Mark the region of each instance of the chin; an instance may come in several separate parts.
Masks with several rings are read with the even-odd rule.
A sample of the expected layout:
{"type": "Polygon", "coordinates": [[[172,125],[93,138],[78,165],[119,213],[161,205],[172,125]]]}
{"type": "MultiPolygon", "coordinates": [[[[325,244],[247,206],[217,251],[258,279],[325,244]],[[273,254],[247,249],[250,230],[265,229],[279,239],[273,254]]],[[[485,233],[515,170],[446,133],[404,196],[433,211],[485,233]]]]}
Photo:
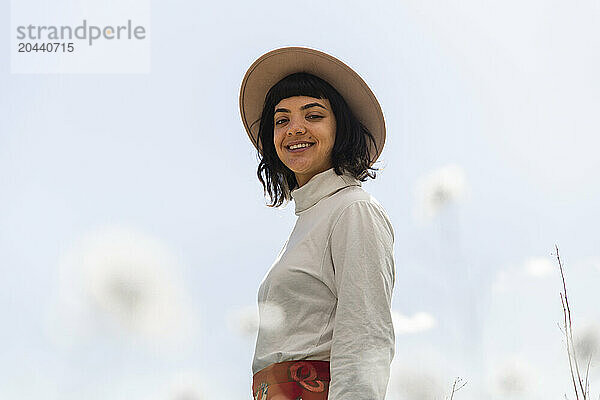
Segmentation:
{"type": "Polygon", "coordinates": [[[306,168],[299,167],[301,168],[295,167],[290,168],[294,173],[301,174],[306,174],[311,173],[311,172],[316,170],[317,169],[311,166],[306,168]]]}

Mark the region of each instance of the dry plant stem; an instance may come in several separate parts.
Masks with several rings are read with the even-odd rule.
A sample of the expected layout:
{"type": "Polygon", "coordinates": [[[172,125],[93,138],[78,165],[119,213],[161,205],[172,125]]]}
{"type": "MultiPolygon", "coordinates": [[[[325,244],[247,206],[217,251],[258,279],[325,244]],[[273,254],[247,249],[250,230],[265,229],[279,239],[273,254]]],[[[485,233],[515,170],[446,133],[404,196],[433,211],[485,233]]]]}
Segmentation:
{"type": "MultiPolygon", "coordinates": [[[[576,397],[577,400],[579,399],[577,387],[573,370],[572,361],[571,350],[570,352],[569,336],[567,332],[568,329],[567,324],[567,313],[566,311],[562,293],[560,293],[561,301],[563,308],[565,332],[564,333],[567,340],[566,342],[567,346],[567,350],[569,361],[570,370],[573,384],[576,397]]],[[[565,395],[565,399],[567,399],[566,393],[565,395]]]]}
{"type": "Polygon", "coordinates": [[[589,373],[589,369],[592,357],[592,355],[590,355],[588,362],[588,364],[586,370],[585,382],[586,384],[586,398],[589,398],[589,378],[588,380],[589,373]]]}
{"type": "MultiPolygon", "coordinates": [[[[572,320],[567,296],[566,283],[562,266],[559,254],[558,248],[555,244],[556,253],[562,278],[564,294],[564,299],[562,292],[560,295],[563,308],[565,330],[565,334],[567,341],[567,350],[568,352],[570,369],[574,387],[576,399],[579,399],[577,387],[573,370],[573,363],[575,363],[575,370],[577,374],[577,378],[583,399],[587,400],[587,393],[584,388],[579,369],[572,335],[572,320]],[[572,363],[571,358],[574,358],[572,363]],[[567,323],[567,318],[568,320],[568,326],[567,323]]],[[[588,384],[586,376],[586,387],[588,384]]]]}
{"type": "Polygon", "coordinates": [[[455,392],[456,392],[466,385],[466,382],[465,382],[460,386],[457,389],[456,387],[457,383],[458,383],[462,380],[460,377],[456,377],[454,381],[450,398],[450,400],[453,400],[453,396],[455,392]]]}

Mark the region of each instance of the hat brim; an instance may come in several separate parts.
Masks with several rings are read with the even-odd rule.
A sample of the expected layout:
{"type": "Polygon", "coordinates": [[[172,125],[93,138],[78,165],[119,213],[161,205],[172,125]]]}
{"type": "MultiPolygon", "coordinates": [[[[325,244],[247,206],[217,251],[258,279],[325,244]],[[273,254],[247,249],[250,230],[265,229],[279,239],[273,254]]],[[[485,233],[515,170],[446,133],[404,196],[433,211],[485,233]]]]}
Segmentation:
{"type": "Polygon", "coordinates": [[[252,143],[262,153],[262,149],[258,142],[259,120],[261,116],[266,94],[272,86],[288,75],[298,72],[306,72],[314,75],[328,82],[340,93],[358,120],[371,132],[377,144],[378,153],[369,139],[371,166],[376,161],[384,147],[386,135],[384,115],[379,103],[370,88],[356,72],[340,60],[326,53],[314,49],[303,47],[286,47],[273,50],[263,55],[252,64],[246,73],[241,85],[239,103],[242,122],[252,143]]]}

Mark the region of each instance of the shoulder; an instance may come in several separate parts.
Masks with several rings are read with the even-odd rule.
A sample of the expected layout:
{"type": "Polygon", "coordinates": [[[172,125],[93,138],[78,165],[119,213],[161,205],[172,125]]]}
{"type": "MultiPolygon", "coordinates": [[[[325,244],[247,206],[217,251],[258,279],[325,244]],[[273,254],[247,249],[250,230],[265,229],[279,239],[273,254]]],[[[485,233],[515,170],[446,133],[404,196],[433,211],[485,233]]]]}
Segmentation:
{"type": "Polygon", "coordinates": [[[359,208],[376,209],[387,217],[386,210],[378,200],[361,186],[350,186],[341,190],[333,196],[334,198],[334,212],[339,215],[349,208],[359,208]]]}
{"type": "Polygon", "coordinates": [[[335,194],[336,199],[333,214],[333,228],[341,224],[346,225],[361,225],[368,224],[379,225],[389,232],[393,238],[394,233],[391,221],[385,209],[379,201],[372,195],[360,186],[350,186],[335,194]]]}

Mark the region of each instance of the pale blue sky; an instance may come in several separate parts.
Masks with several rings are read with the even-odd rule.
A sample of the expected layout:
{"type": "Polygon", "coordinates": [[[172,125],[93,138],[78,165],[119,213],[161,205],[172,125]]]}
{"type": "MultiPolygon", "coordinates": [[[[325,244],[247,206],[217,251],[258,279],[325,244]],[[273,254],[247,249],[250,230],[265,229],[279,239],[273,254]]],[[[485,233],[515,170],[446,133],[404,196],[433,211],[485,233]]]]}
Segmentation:
{"type": "MultiPolygon", "coordinates": [[[[387,139],[377,180],[362,185],[386,208],[395,227],[396,283],[392,309],[407,319],[422,311],[436,323],[396,335],[397,348],[388,393],[388,400],[442,398],[457,374],[469,381],[456,399],[545,399],[571,393],[567,359],[557,323],[561,321],[560,280],[551,252],[557,243],[565,264],[576,325],[589,330],[589,343],[600,340],[600,313],[597,308],[600,261],[598,237],[600,189],[599,173],[600,7],[599,2],[487,1],[440,2],[414,1],[387,2],[151,2],[151,74],[10,74],[9,40],[1,41],[0,91],[0,311],[3,352],[0,365],[0,397],[16,399],[173,399],[184,384],[209,398],[223,388],[218,399],[250,399],[251,365],[255,336],[242,334],[233,322],[255,305],[258,286],[295,223],[293,204],[278,211],[266,207],[256,175],[257,157],[239,119],[238,88],[249,65],[264,52],[286,45],[310,46],[330,53],[352,66],[370,85],[383,107],[387,125],[387,139]],[[76,254],[117,247],[120,233],[165,271],[158,280],[171,308],[165,312],[179,328],[170,336],[154,332],[153,325],[136,332],[121,324],[92,285],[100,280],[74,277],[82,267],[76,254]],[[428,222],[417,219],[418,188],[424,177],[450,164],[462,169],[469,195],[450,203],[428,222]]],[[[592,365],[592,394],[600,391],[600,370],[592,365]]],[[[8,1],[3,1],[0,21],[3,27],[10,26],[8,1]]]]}

